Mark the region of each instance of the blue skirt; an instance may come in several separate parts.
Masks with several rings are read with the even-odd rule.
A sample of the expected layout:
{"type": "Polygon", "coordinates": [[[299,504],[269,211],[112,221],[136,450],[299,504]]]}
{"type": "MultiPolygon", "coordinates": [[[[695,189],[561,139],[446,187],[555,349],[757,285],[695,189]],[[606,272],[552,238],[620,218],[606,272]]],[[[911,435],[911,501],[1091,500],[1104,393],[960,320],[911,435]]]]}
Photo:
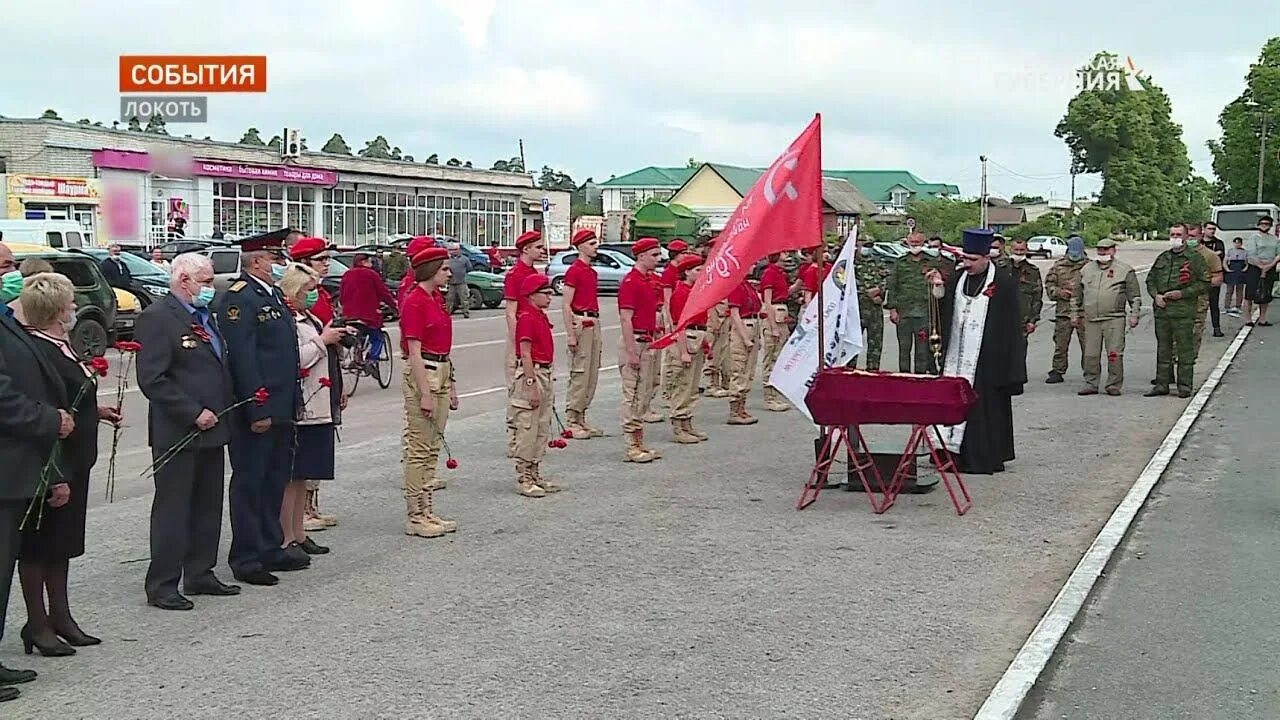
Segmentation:
{"type": "Polygon", "coordinates": [[[329,480],[335,477],[335,427],[331,424],[297,425],[292,475],[291,480],[329,480]]]}

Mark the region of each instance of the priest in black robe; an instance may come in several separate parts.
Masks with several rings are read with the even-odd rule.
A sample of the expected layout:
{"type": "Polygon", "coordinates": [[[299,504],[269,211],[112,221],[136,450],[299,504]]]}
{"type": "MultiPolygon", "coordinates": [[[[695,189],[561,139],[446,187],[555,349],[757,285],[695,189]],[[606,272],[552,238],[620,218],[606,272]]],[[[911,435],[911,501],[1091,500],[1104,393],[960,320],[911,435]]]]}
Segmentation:
{"type": "Polygon", "coordinates": [[[939,315],[942,339],[943,375],[966,377],[979,397],[964,424],[940,429],[951,453],[958,453],[957,465],[961,474],[991,474],[1004,471],[1005,464],[1015,459],[1012,397],[1021,394],[1026,381],[1026,339],[1020,319],[1017,282],[1008,271],[996,266],[988,256],[993,234],[989,229],[965,229],[960,271],[950,279],[931,274],[935,296],[939,297],[939,315]]]}

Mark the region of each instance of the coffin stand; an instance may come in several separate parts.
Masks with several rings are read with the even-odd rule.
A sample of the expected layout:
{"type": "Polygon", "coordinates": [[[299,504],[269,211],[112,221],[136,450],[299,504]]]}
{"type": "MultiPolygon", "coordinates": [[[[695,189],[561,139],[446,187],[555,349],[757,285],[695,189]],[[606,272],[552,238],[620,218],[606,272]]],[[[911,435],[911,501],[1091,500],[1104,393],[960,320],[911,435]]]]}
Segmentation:
{"type": "Polygon", "coordinates": [[[823,428],[823,440],[812,472],[797,502],[797,511],[815,502],[826,483],[838,451],[844,447],[850,474],[856,474],[875,513],[880,515],[894,505],[921,444],[925,445],[958,514],[963,516],[972,506],[972,499],[955,463],[958,456],[949,451],[938,427],[956,425],[965,421],[978,396],[965,378],[861,371],[845,368],[830,368],[816,375],[806,396],[806,404],[815,422],[823,428]],[[877,469],[860,429],[862,424],[911,425],[912,430],[893,477],[886,485],[877,469]]]}

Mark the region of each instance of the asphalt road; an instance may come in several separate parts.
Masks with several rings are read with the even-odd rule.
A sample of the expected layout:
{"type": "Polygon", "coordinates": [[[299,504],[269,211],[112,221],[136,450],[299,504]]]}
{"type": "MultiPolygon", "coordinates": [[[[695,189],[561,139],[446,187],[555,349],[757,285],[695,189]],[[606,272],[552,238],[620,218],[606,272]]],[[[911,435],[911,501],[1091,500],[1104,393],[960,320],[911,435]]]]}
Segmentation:
{"type": "Polygon", "coordinates": [[[1111,567],[1028,702],[1022,716],[1039,720],[1173,719],[1218,720],[1272,719],[1280,716],[1280,676],[1275,661],[1280,629],[1275,620],[1280,581],[1277,569],[1276,533],[1280,516],[1280,487],[1276,482],[1272,442],[1279,415],[1271,399],[1280,376],[1280,364],[1274,356],[1276,339],[1246,344],[1166,472],[1111,567]]]}
{"type": "MultiPolygon", "coordinates": [[[[1130,336],[1126,395],[1078,398],[1078,359],[1073,357],[1068,384],[1043,385],[1052,345],[1048,331],[1033,336],[1029,359],[1032,382],[1015,404],[1019,458],[1004,475],[969,479],[976,507],[957,518],[944,493],[904,497],[887,515],[872,516],[862,495],[830,491],[803,513],[793,507],[812,462],[812,427],[797,413],[765,414],[758,386],[750,401],[760,425],[727,428],[725,401],[705,399],[698,420],[713,439],[694,448],[672,445],[667,427],[651,425],[647,436],[667,457],[646,467],[621,462],[617,371],[604,372],[593,415],[610,435],[549,453],[545,466],[569,491],[537,501],[516,496],[504,438],[500,318],[458,323],[459,348],[463,409],[450,421],[449,442],[461,463],[436,506],[461,524],[457,534],[433,541],[403,536],[399,456],[400,392],[359,388],[338,451],[338,477],[323,494],[325,508],[340,513],[343,524],[317,536],[335,551],[273,589],[248,588],[238,599],[199,599],[192,613],[165,613],[143,605],[150,493],[138,480],[122,481],[115,503],[96,502],[89,515],[90,552],[72,565],[72,603],[82,624],[107,642],[66,659],[18,658],[16,633],[24,618],[16,593],[0,662],[43,672],[4,716],[86,718],[181,717],[628,717],[962,718],[971,716],[1186,402],[1140,397],[1155,364],[1149,315],[1130,336]]],[[[1204,377],[1227,343],[1206,337],[1198,374],[1204,377]]],[[[1135,265],[1149,264],[1160,247],[1126,247],[1123,252],[1135,265]]],[[[871,439],[902,442],[904,429],[874,428],[871,439]]],[[[133,446],[142,443],[140,405],[132,398],[133,446]]],[[[890,331],[884,357],[897,357],[890,331]]]]}

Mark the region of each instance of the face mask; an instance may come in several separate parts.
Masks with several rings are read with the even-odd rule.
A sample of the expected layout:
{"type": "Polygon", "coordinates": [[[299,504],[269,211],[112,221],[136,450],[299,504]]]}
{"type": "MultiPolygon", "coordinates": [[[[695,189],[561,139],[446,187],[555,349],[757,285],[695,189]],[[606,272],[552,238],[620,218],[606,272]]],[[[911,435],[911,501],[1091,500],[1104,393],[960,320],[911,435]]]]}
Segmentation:
{"type": "Polygon", "coordinates": [[[1191,247],[1192,248],[1197,247],[1200,241],[1199,239],[1189,238],[1186,242],[1187,247],[1191,247]]]}
{"type": "Polygon", "coordinates": [[[1184,246],[1184,239],[1180,238],[1170,238],[1169,243],[1171,249],[1178,250],[1182,249],[1184,246]]]}
{"type": "Polygon", "coordinates": [[[278,282],[283,278],[287,265],[279,265],[273,264],[271,267],[271,274],[273,279],[278,282]]]}
{"type": "Polygon", "coordinates": [[[24,279],[19,271],[15,270],[7,273],[0,277],[0,302],[7,303],[17,298],[21,294],[24,279]]]}
{"type": "Polygon", "coordinates": [[[989,257],[995,259],[993,258],[998,258],[1001,254],[1000,250],[993,248],[989,250],[989,257]]]}
{"type": "Polygon", "coordinates": [[[63,322],[66,331],[70,333],[75,326],[77,322],[77,316],[74,314],[72,314],[69,320],[63,322]]]}
{"type": "Polygon", "coordinates": [[[199,308],[204,308],[211,304],[215,296],[215,289],[202,286],[192,297],[192,306],[199,308]]]}
{"type": "Polygon", "coordinates": [[[1021,262],[1025,261],[1027,257],[1026,254],[1019,253],[1015,253],[1010,256],[1014,262],[1021,262]]]}
{"type": "Polygon", "coordinates": [[[910,247],[909,252],[914,255],[918,255],[924,251],[924,247],[910,247]]]}
{"type": "Polygon", "coordinates": [[[858,250],[860,256],[864,258],[868,258],[872,257],[873,253],[871,247],[862,247],[858,250]]]}
{"type": "Polygon", "coordinates": [[[319,297],[319,293],[317,289],[307,291],[305,298],[305,305],[307,309],[311,309],[318,301],[319,297]]]}
{"type": "Polygon", "coordinates": [[[1097,262],[1101,264],[1108,264],[1112,260],[1112,256],[1108,254],[1099,254],[1096,258],[1097,262]]]}

